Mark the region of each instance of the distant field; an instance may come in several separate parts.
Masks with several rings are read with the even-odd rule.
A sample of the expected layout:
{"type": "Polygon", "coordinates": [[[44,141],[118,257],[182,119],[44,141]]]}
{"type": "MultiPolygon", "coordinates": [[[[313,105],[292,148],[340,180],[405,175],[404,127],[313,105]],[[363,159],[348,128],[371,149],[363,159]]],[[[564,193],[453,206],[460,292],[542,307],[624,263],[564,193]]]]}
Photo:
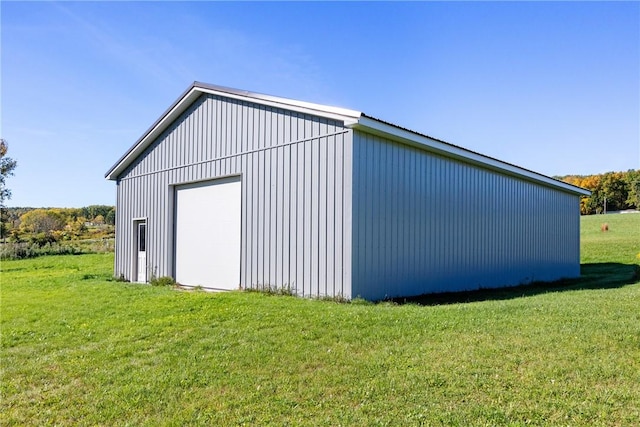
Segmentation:
{"type": "Polygon", "coordinates": [[[345,304],[242,292],[218,293],[189,292],[111,281],[113,254],[42,257],[28,260],[2,261],[0,425],[9,425],[439,425],[515,425],[628,426],[640,424],[640,281],[636,274],[640,259],[640,215],[612,215],[582,218],[583,279],[561,284],[466,296],[470,302],[443,301],[441,305],[345,304]],[[602,222],[608,222],[610,232],[600,232],[602,222]]]}
{"type": "Polygon", "coordinates": [[[640,214],[625,214],[595,215],[581,217],[581,263],[619,262],[626,263],[640,263],[640,214]],[[601,224],[608,224],[609,231],[601,232],[601,224]]]}

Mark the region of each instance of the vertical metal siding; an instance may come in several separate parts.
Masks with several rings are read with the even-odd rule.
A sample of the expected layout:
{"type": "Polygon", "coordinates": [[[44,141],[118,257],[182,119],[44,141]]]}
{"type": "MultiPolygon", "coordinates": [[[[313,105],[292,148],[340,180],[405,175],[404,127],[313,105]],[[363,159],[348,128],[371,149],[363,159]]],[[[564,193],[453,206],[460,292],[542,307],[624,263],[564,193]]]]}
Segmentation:
{"type": "MultiPolygon", "coordinates": [[[[131,280],[133,271],[133,218],[147,217],[148,259],[149,271],[159,276],[173,275],[173,251],[174,186],[190,182],[208,180],[233,175],[242,175],[242,210],[241,283],[242,287],[286,286],[305,296],[351,296],[351,232],[350,228],[352,131],[344,128],[342,123],[278,109],[204,94],[156,140],[119,178],[117,185],[117,230],[115,272],[131,280]]],[[[206,212],[202,212],[202,219],[206,220],[206,212]]]]}
{"type": "Polygon", "coordinates": [[[352,295],[372,299],[446,291],[455,291],[523,284],[535,281],[546,281],[579,275],[579,233],[578,196],[452,160],[418,149],[355,131],[353,146],[353,254],[352,295]]]}

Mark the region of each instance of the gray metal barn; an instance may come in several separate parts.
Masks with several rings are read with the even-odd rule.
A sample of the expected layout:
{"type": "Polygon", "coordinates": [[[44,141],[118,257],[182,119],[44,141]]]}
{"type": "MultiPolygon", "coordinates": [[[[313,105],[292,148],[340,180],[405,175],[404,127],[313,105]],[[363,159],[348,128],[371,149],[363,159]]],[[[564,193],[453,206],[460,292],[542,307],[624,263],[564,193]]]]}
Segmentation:
{"type": "Polygon", "coordinates": [[[292,100],[195,82],[108,171],[105,177],[117,183],[116,249],[115,274],[133,281],[147,282],[151,275],[171,276],[184,285],[221,289],[289,287],[302,296],[362,297],[371,300],[436,292],[472,290],[579,276],[579,198],[588,191],[397,126],[356,111],[292,100]]]}

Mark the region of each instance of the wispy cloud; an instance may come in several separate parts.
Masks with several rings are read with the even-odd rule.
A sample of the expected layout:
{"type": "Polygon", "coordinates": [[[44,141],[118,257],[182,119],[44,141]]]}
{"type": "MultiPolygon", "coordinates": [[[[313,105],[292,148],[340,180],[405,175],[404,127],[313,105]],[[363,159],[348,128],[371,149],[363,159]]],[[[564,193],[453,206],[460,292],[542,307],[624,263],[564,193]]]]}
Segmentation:
{"type": "Polygon", "coordinates": [[[174,4],[153,3],[141,5],[114,2],[110,12],[119,11],[124,14],[136,12],[143,16],[142,11],[153,7],[154,25],[146,23],[139,28],[129,28],[124,20],[115,27],[113,21],[90,15],[77,2],[71,6],[55,2],[55,6],[74,22],[83,36],[102,56],[112,61],[126,72],[134,73],[137,80],[141,79],[162,87],[180,85],[197,80],[261,91],[270,91],[277,94],[324,102],[332,89],[322,72],[322,68],[312,54],[295,41],[284,43],[275,41],[265,34],[252,33],[250,28],[230,27],[223,20],[211,21],[211,14],[201,16],[200,9],[187,6],[179,7],[174,4]],[[172,22],[158,20],[159,15],[172,22]]]}
{"type": "Polygon", "coordinates": [[[22,134],[29,136],[37,137],[42,138],[46,138],[51,137],[57,134],[57,132],[53,130],[40,128],[22,127],[17,126],[12,129],[13,133],[22,134]]]}
{"type": "MultiPolygon", "coordinates": [[[[59,3],[54,3],[55,7],[75,22],[83,36],[103,55],[110,58],[130,72],[134,72],[144,79],[153,79],[160,83],[168,83],[175,82],[176,78],[185,80],[189,79],[183,67],[173,65],[171,58],[166,58],[167,50],[172,50],[172,46],[164,40],[157,39],[149,40],[139,40],[127,37],[126,32],[112,25],[106,24],[107,20],[92,20],[87,18],[66,5],[59,3]],[[154,46],[149,48],[143,46],[154,46]]],[[[116,8],[126,5],[115,2],[112,7],[116,8]]]]}

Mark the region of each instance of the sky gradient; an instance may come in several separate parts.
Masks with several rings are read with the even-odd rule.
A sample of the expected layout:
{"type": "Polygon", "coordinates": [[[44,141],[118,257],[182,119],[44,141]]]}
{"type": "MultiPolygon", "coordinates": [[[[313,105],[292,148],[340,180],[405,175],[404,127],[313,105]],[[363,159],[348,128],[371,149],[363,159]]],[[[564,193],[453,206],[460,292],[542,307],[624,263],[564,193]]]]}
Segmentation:
{"type": "Polygon", "coordinates": [[[19,165],[7,184],[14,194],[7,206],[80,207],[93,204],[115,204],[115,183],[104,179],[104,174],[193,81],[203,82],[357,110],[367,114],[504,161],[548,175],[583,174],[640,169],[640,2],[511,2],[335,3],[101,2],[5,2],[0,3],[1,45],[1,136],[9,142],[9,154],[19,165]]]}

